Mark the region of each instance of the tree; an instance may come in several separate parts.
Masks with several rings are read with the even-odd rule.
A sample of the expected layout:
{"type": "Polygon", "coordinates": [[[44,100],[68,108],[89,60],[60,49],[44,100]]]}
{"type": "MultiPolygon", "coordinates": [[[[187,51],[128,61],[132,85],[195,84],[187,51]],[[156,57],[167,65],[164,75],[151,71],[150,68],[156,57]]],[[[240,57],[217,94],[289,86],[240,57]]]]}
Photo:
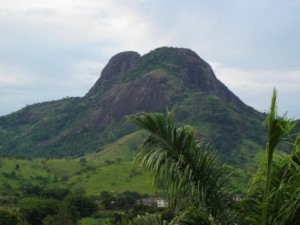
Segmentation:
{"type": "Polygon", "coordinates": [[[102,191],[100,194],[100,199],[104,207],[104,209],[116,209],[118,208],[116,196],[115,198],[113,195],[106,191],[102,191]]]}
{"type": "Polygon", "coordinates": [[[11,209],[1,208],[0,209],[0,225],[14,225],[18,224],[18,218],[16,212],[12,211],[11,209]]]}
{"type": "Polygon", "coordinates": [[[68,189],[64,188],[61,188],[57,187],[55,188],[51,188],[45,189],[41,192],[41,196],[47,198],[51,198],[59,200],[63,200],[70,192],[68,189]]]}
{"type": "Polygon", "coordinates": [[[169,222],[173,219],[174,219],[175,215],[174,211],[171,209],[165,209],[161,214],[161,219],[166,221],[169,222]]]}
{"type": "Polygon", "coordinates": [[[292,149],[291,153],[287,154],[281,151],[276,151],[279,144],[287,140],[286,138],[295,126],[295,122],[291,119],[287,118],[285,113],[283,117],[278,116],[276,99],[277,95],[276,90],[274,89],[269,113],[266,119],[266,124],[268,127],[268,138],[266,146],[266,157],[258,169],[253,179],[248,191],[249,195],[246,200],[246,204],[251,204],[254,210],[246,217],[247,223],[256,224],[274,225],[277,224],[287,225],[300,224],[300,218],[300,167],[299,161],[300,153],[300,133],[296,138],[295,142],[291,145],[292,149]]]}
{"type": "Polygon", "coordinates": [[[232,204],[234,204],[224,190],[226,182],[226,175],[228,175],[222,165],[218,163],[218,159],[212,146],[195,140],[193,130],[190,126],[185,126],[177,128],[174,124],[173,116],[173,112],[168,111],[165,118],[163,114],[155,113],[147,113],[129,117],[129,119],[149,133],[141,146],[139,152],[135,158],[135,162],[139,164],[144,170],[152,175],[155,184],[162,182],[172,204],[180,214],[173,220],[180,224],[211,224],[216,223],[229,224],[233,224],[236,219],[236,213],[232,204]]]}
{"type": "Polygon", "coordinates": [[[59,205],[57,200],[49,199],[43,199],[35,197],[31,197],[29,198],[25,198],[20,201],[19,206],[20,211],[22,218],[30,224],[33,225],[38,225],[42,224],[42,220],[48,216],[49,215],[53,215],[57,212],[58,206],[59,205]]]}
{"type": "Polygon", "coordinates": [[[75,208],[65,203],[61,203],[63,204],[60,204],[57,213],[54,215],[49,215],[42,220],[43,224],[44,225],[75,225],[76,223],[77,218],[74,214],[75,208]]]}
{"type": "Polygon", "coordinates": [[[98,207],[98,206],[93,198],[84,195],[78,194],[69,194],[65,199],[65,201],[69,206],[74,208],[79,216],[80,217],[87,217],[91,215],[93,213],[97,211],[98,207]]]}
{"type": "Polygon", "coordinates": [[[40,195],[43,190],[43,187],[39,186],[40,185],[35,185],[29,182],[29,183],[25,185],[24,189],[24,193],[28,195],[40,195]]]}
{"type": "Polygon", "coordinates": [[[172,205],[175,209],[176,216],[170,224],[235,224],[284,225],[293,225],[300,224],[300,133],[290,136],[295,124],[292,119],[287,118],[285,113],[283,117],[277,115],[276,90],[274,89],[269,112],[266,121],[268,128],[268,137],[266,147],[266,156],[258,168],[248,189],[248,196],[240,203],[235,203],[231,200],[226,184],[226,172],[223,167],[218,161],[213,148],[207,144],[196,141],[191,127],[185,126],[177,128],[173,121],[173,113],[168,111],[166,117],[158,113],[147,113],[129,117],[129,119],[146,131],[148,135],[142,144],[135,160],[138,165],[152,176],[156,185],[162,183],[167,192],[172,205]],[[293,147],[289,153],[276,151],[279,145],[285,142],[287,137],[296,137],[295,141],[289,146],[293,147]],[[236,210],[236,206],[243,209],[236,210]]]}
{"type": "Polygon", "coordinates": [[[156,214],[147,214],[143,216],[138,216],[132,220],[129,220],[125,218],[123,218],[119,215],[116,215],[115,219],[106,221],[104,224],[107,225],[163,225],[163,222],[160,216],[156,214]]]}
{"type": "Polygon", "coordinates": [[[87,161],[86,158],[81,158],[79,161],[81,166],[85,166],[87,161]]]}

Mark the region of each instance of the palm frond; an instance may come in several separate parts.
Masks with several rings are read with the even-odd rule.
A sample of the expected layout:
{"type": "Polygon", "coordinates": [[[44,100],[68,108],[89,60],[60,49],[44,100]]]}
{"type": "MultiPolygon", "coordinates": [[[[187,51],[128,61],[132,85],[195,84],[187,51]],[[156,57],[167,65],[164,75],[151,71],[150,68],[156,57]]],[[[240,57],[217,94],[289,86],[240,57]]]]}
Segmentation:
{"type": "Polygon", "coordinates": [[[147,214],[143,216],[139,216],[133,219],[132,223],[129,225],[163,225],[163,222],[160,215],[156,214],[147,214]]]}
{"type": "Polygon", "coordinates": [[[292,129],[294,128],[295,124],[291,119],[286,118],[286,113],[283,117],[278,116],[277,111],[277,92],[274,88],[271,102],[270,111],[266,119],[266,122],[268,126],[268,138],[266,148],[266,160],[267,164],[266,173],[266,180],[265,185],[263,202],[262,219],[262,224],[267,224],[267,217],[269,205],[270,193],[271,184],[272,168],[272,164],[273,154],[275,149],[279,142],[283,141],[285,137],[289,134],[292,129]]]}
{"type": "Polygon", "coordinates": [[[164,186],[169,194],[175,207],[180,210],[186,209],[193,206],[199,209],[205,207],[205,211],[209,211],[211,215],[216,216],[221,214],[227,206],[228,198],[222,193],[222,189],[226,181],[225,170],[220,164],[218,159],[212,146],[208,144],[196,141],[194,138],[194,132],[191,127],[185,126],[177,128],[174,124],[173,119],[173,113],[168,110],[166,119],[163,114],[153,113],[142,114],[129,117],[130,120],[148,132],[148,135],[142,144],[135,160],[144,170],[152,175],[156,186],[159,182],[163,182],[164,186]]]}

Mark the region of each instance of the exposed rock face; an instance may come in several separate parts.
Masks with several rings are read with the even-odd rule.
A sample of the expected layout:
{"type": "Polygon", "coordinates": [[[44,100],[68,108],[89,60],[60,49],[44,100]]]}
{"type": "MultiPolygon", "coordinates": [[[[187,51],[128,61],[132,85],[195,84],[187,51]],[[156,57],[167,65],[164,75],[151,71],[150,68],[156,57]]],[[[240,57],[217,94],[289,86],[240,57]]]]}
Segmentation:
{"type": "Polygon", "coordinates": [[[189,87],[208,94],[215,94],[219,97],[226,102],[234,105],[242,109],[249,109],[249,107],[247,106],[236,96],[221,82],[217,79],[210,65],[200,58],[196,53],[191,50],[187,49],[181,49],[171,48],[170,51],[174,51],[174,54],[176,54],[181,65],[186,71],[185,77],[183,77],[183,81],[187,83],[189,87]]]}
{"type": "Polygon", "coordinates": [[[112,84],[118,80],[122,79],[122,78],[126,72],[127,72],[136,65],[140,58],[140,56],[137,52],[129,51],[127,52],[123,52],[116,55],[111,58],[108,63],[103,69],[100,77],[93,87],[90,90],[87,94],[87,97],[91,96],[96,93],[104,86],[111,86],[112,84]]]}
{"type": "Polygon", "coordinates": [[[126,52],[120,53],[113,57],[104,69],[99,79],[86,96],[87,99],[98,93],[104,96],[93,102],[97,105],[88,115],[93,115],[91,119],[92,123],[97,122],[103,125],[109,123],[111,119],[118,120],[129,114],[139,111],[154,111],[159,107],[168,104],[172,96],[167,95],[176,95],[174,89],[179,89],[181,92],[187,89],[208,94],[213,94],[218,96],[224,101],[241,109],[248,110],[250,109],[223,84],[216,77],[210,65],[203,60],[194,52],[188,49],[178,48],[160,48],[141,57],[137,52],[126,52]],[[167,92],[162,90],[162,84],[168,82],[176,75],[180,80],[177,86],[170,84],[169,87],[173,89],[167,92]],[[131,76],[130,72],[140,71],[142,71],[130,82],[126,81],[127,76],[131,76]],[[146,68],[151,65],[149,71],[144,71],[140,68],[146,68]],[[176,70],[169,69],[170,66],[181,71],[177,74],[176,70]],[[164,69],[156,70],[157,65],[164,69]],[[105,94],[102,93],[105,88],[106,90],[105,94]],[[150,74],[154,76],[145,76],[150,74]]]}
{"type": "Polygon", "coordinates": [[[103,126],[109,124],[113,119],[118,121],[124,118],[125,115],[129,115],[136,112],[143,111],[150,111],[161,106],[165,103],[165,97],[163,93],[160,89],[160,84],[163,78],[156,78],[152,76],[146,76],[141,79],[119,86],[108,91],[106,95],[99,101],[97,106],[92,109],[89,113],[87,117],[88,121],[83,122],[93,126],[98,124],[103,126]]]}

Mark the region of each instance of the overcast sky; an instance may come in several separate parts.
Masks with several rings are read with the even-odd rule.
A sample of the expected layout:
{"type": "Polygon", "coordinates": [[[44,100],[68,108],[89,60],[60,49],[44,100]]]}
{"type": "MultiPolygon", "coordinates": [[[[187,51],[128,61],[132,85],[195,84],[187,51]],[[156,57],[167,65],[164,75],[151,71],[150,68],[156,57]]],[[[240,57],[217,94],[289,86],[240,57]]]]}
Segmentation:
{"type": "Polygon", "coordinates": [[[0,0],[0,115],[4,115],[18,110],[27,105],[40,102],[59,99],[68,96],[84,96],[99,77],[102,69],[113,55],[123,51],[132,50],[143,54],[162,46],[169,46],[190,48],[211,65],[217,77],[242,100],[247,104],[262,112],[268,111],[273,86],[277,88],[279,109],[280,114],[288,111],[289,116],[300,120],[300,1],[292,0],[283,1],[269,0],[229,0],[223,1],[201,0],[63,0],[0,0]]]}

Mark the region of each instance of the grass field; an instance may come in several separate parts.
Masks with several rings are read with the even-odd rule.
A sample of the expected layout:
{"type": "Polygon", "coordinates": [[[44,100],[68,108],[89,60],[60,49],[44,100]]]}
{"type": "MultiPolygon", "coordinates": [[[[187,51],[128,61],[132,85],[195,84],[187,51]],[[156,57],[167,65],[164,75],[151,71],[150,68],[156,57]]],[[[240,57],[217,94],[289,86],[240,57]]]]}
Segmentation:
{"type": "Polygon", "coordinates": [[[84,189],[87,195],[98,195],[103,191],[117,192],[134,191],[145,194],[154,194],[155,190],[151,185],[150,178],[142,173],[132,166],[132,161],[137,148],[142,138],[141,132],[137,132],[123,137],[113,144],[105,146],[101,151],[88,154],[82,157],[74,158],[52,159],[40,159],[28,160],[7,158],[5,157],[0,158],[0,192],[7,192],[16,191],[22,188],[27,184],[38,185],[48,187],[66,187],[72,189],[84,189]]]}
{"type": "MultiPolygon", "coordinates": [[[[100,151],[87,154],[81,157],[73,158],[51,159],[36,159],[30,160],[7,158],[4,157],[0,158],[0,193],[8,193],[17,192],[27,184],[38,185],[45,187],[65,187],[74,190],[83,189],[87,195],[98,195],[103,191],[116,192],[135,191],[144,194],[155,194],[157,190],[152,187],[150,177],[141,173],[132,163],[136,150],[144,137],[143,132],[139,131],[123,137],[117,141],[104,147],[100,151]]],[[[243,149],[235,156],[237,160],[247,159],[244,163],[244,169],[240,169],[229,165],[227,167],[233,174],[231,177],[232,184],[237,187],[237,192],[243,192],[254,169],[255,165],[253,162],[263,157],[264,150],[257,153],[251,160],[247,154],[249,149],[243,149]]],[[[253,146],[252,142],[244,146],[253,146]]]]}

